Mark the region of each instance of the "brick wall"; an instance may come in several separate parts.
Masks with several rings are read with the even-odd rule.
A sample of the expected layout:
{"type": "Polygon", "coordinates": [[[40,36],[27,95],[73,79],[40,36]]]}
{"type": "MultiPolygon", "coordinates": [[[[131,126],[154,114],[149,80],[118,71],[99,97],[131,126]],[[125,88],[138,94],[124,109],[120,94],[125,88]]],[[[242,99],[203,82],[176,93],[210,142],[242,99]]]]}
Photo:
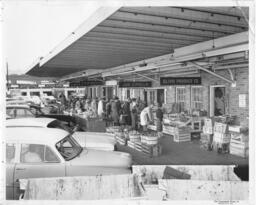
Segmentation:
{"type": "MultiPolygon", "coordinates": [[[[249,76],[249,69],[247,68],[242,68],[238,69],[234,69],[233,72],[235,74],[236,84],[237,82],[236,87],[230,87],[232,86],[228,83],[218,78],[204,72],[201,73],[203,89],[203,101],[204,109],[208,111],[209,114],[210,106],[210,86],[213,85],[225,85],[226,87],[227,105],[227,112],[232,115],[236,115],[238,117],[237,119],[237,123],[242,123],[248,125],[249,107],[249,82],[248,84],[249,76]],[[244,108],[239,108],[239,94],[245,94],[246,96],[246,107],[244,108]]],[[[230,79],[230,75],[229,75],[228,71],[224,70],[216,72],[219,74],[226,77],[226,78],[230,79]]]]}
{"type": "MultiPolygon", "coordinates": [[[[226,86],[227,108],[227,113],[233,115],[237,115],[237,123],[241,123],[247,125],[248,125],[249,107],[249,82],[248,84],[249,76],[249,68],[240,68],[238,69],[234,69],[233,72],[237,83],[236,87],[232,87],[229,83],[221,79],[202,71],[201,73],[203,92],[203,110],[206,110],[209,116],[210,108],[210,86],[215,85],[222,85],[226,86]],[[239,94],[246,94],[246,108],[239,108],[239,94]]],[[[165,89],[167,89],[166,96],[166,104],[164,107],[170,108],[175,101],[176,103],[176,86],[166,86],[165,89]]],[[[186,109],[190,111],[191,105],[191,86],[185,86],[186,92],[186,109]]],[[[221,75],[229,79],[231,78],[227,70],[222,70],[220,71],[216,71],[216,73],[221,75]]],[[[140,96],[143,101],[143,92],[144,88],[139,89],[135,89],[135,96],[140,96]]],[[[159,87],[161,83],[153,81],[152,83],[152,87],[159,87]]]]}

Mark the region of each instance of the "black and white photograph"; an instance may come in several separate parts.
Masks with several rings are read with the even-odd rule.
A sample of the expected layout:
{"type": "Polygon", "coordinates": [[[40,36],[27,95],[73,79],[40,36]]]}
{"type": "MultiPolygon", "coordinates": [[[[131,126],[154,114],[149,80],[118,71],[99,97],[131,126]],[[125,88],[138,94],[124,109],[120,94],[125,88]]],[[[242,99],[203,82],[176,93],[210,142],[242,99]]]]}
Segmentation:
{"type": "Polygon", "coordinates": [[[115,203],[145,203],[150,202],[175,204],[177,201],[187,203],[240,204],[255,204],[255,198],[255,105],[255,4],[254,0],[198,1],[147,1],[33,0],[1,0],[1,92],[1,158],[0,203],[10,204],[35,202],[40,204],[47,200],[54,203],[65,202],[84,204],[92,201],[98,204],[115,203]]]}

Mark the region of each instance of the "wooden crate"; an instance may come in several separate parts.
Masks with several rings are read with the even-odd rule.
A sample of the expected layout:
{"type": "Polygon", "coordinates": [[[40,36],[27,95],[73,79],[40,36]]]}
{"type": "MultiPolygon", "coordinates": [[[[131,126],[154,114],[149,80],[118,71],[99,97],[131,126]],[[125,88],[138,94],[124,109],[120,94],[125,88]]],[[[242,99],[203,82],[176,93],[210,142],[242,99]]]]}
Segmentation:
{"type": "Polygon", "coordinates": [[[160,155],[161,155],[162,151],[162,149],[161,145],[157,144],[159,145],[152,145],[154,146],[145,144],[142,143],[141,149],[142,147],[142,152],[150,157],[156,157],[160,155]]]}
{"type": "Polygon", "coordinates": [[[235,156],[240,156],[244,158],[248,157],[249,153],[249,144],[248,142],[244,142],[232,139],[231,138],[230,145],[230,154],[237,155],[235,156]]]}
{"type": "Polygon", "coordinates": [[[229,153],[230,143],[218,143],[213,141],[213,150],[221,154],[228,153],[229,153]]]}
{"type": "Polygon", "coordinates": [[[125,138],[119,137],[117,135],[116,139],[118,143],[125,146],[127,144],[127,140],[125,138]]]}
{"type": "Polygon", "coordinates": [[[230,143],[231,135],[229,133],[225,134],[225,133],[214,132],[213,141],[216,143],[222,143],[222,144],[226,143],[230,143]]]}
{"type": "Polygon", "coordinates": [[[203,133],[206,134],[213,134],[213,127],[205,126],[203,126],[203,133]]]}
{"type": "Polygon", "coordinates": [[[223,133],[228,133],[228,125],[223,123],[217,122],[215,122],[214,127],[214,132],[223,133]]]}

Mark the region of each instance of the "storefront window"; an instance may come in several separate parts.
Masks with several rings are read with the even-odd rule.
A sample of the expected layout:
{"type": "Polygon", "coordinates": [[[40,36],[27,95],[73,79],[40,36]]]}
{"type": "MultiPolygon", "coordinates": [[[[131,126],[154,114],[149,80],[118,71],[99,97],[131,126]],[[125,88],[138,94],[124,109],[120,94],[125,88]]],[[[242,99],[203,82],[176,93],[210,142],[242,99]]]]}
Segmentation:
{"type": "Polygon", "coordinates": [[[191,99],[192,102],[191,103],[192,109],[196,109],[201,110],[202,108],[202,87],[198,87],[200,86],[196,87],[192,87],[191,90],[191,97],[192,101],[191,99]]]}
{"type": "Polygon", "coordinates": [[[182,110],[186,109],[185,108],[185,93],[186,95],[185,91],[185,87],[177,87],[176,90],[176,102],[180,104],[182,110]]]}

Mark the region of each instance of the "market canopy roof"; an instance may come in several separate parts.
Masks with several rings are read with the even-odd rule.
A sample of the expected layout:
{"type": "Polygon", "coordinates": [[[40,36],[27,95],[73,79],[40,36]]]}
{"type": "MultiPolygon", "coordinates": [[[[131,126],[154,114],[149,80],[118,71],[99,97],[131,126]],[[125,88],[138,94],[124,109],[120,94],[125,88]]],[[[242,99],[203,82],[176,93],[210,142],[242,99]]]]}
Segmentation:
{"type": "Polygon", "coordinates": [[[75,31],[46,56],[42,58],[30,68],[27,74],[35,76],[43,76],[60,77],[83,70],[94,69],[106,69],[138,61],[171,53],[175,49],[202,42],[246,31],[248,30],[248,8],[228,7],[124,7],[120,8],[110,7],[102,7],[93,15],[88,19],[75,31]]]}

